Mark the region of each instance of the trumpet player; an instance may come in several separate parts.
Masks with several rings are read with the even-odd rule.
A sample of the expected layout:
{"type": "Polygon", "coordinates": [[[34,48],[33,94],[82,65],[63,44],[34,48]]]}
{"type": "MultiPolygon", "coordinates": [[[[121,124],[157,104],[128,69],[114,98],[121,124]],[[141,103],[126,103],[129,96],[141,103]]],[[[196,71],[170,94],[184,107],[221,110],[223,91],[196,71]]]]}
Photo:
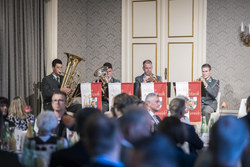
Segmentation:
{"type": "Polygon", "coordinates": [[[201,77],[198,79],[204,83],[205,91],[205,97],[201,97],[201,107],[202,115],[206,117],[206,122],[208,123],[211,113],[215,112],[217,108],[217,102],[216,98],[218,94],[219,90],[219,80],[213,79],[211,76],[211,66],[208,64],[203,64],[201,68],[202,70],[202,77],[201,77]]]}
{"type": "Polygon", "coordinates": [[[102,111],[104,112],[109,110],[109,106],[108,91],[108,83],[120,83],[120,80],[114,78],[112,75],[114,71],[112,67],[112,64],[108,62],[107,62],[103,64],[103,67],[107,67],[106,73],[105,74],[107,75],[103,75],[99,76],[99,80],[96,80],[96,82],[102,82],[102,111]]]}
{"type": "Polygon", "coordinates": [[[142,68],[144,72],[142,75],[136,77],[135,80],[135,95],[139,97],[140,97],[140,87],[141,83],[154,82],[161,82],[162,80],[161,76],[157,76],[152,73],[153,68],[152,63],[152,61],[150,60],[146,60],[144,61],[143,62],[143,66],[142,68]]]}

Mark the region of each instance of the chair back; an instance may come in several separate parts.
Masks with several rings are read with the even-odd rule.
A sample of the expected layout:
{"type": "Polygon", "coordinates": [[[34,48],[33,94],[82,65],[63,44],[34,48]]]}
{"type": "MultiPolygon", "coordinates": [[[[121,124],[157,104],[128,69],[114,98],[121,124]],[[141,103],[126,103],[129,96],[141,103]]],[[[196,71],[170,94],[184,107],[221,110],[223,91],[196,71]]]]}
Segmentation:
{"type": "Polygon", "coordinates": [[[218,92],[218,94],[216,98],[217,102],[217,106],[216,113],[219,113],[220,111],[220,102],[221,96],[221,92],[218,92]]]}
{"type": "Polygon", "coordinates": [[[219,119],[220,115],[220,104],[221,92],[218,92],[218,94],[216,98],[217,102],[217,107],[216,112],[212,113],[211,113],[209,122],[208,123],[209,128],[210,126],[210,120],[213,119],[214,119],[214,123],[215,122],[219,119]]]}
{"type": "Polygon", "coordinates": [[[246,107],[246,103],[247,99],[245,98],[246,99],[242,99],[241,102],[238,114],[238,118],[245,117],[243,116],[247,115],[246,107]]]}

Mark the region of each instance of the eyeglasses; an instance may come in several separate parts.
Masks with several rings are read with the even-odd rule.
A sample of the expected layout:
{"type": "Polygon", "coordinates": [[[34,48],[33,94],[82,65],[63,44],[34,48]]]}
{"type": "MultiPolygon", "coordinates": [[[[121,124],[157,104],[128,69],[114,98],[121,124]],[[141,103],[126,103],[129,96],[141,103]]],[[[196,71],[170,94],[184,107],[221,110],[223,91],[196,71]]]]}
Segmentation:
{"type": "Polygon", "coordinates": [[[66,101],[62,99],[61,99],[55,99],[51,101],[54,103],[59,103],[57,102],[62,103],[66,101]]]}

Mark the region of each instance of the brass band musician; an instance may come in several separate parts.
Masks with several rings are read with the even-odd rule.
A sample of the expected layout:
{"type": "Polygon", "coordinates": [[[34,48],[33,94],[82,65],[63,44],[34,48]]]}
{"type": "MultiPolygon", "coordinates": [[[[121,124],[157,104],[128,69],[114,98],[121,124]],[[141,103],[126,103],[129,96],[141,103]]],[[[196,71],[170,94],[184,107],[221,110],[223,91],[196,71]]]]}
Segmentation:
{"type": "Polygon", "coordinates": [[[219,80],[217,80],[211,77],[211,66],[208,64],[203,64],[201,68],[202,70],[202,78],[201,76],[198,80],[202,82],[203,82],[205,89],[205,97],[202,97],[201,100],[201,107],[202,115],[206,117],[206,120],[208,124],[208,122],[210,118],[211,113],[215,112],[217,108],[217,102],[216,98],[218,94],[219,90],[219,80]]]}
{"type": "Polygon", "coordinates": [[[134,94],[139,97],[140,97],[140,89],[141,83],[154,82],[162,82],[162,80],[161,76],[154,75],[152,72],[153,69],[152,62],[151,60],[146,60],[144,61],[143,62],[143,66],[142,68],[144,72],[142,75],[136,77],[135,80],[135,92],[134,94]]]}
{"type": "MultiPolygon", "coordinates": [[[[61,87],[62,82],[63,80],[63,76],[61,75],[62,71],[62,61],[59,59],[54,59],[52,62],[52,68],[53,72],[49,75],[44,77],[42,80],[42,88],[43,102],[43,106],[44,110],[53,110],[51,100],[52,102],[52,97],[53,93],[60,91],[61,91],[67,94],[67,95],[71,93],[72,91],[71,89],[66,86],[65,87],[61,87]]],[[[74,113],[81,110],[82,108],[81,104],[77,104],[73,103],[66,109],[74,113]]]]}
{"type": "Polygon", "coordinates": [[[104,112],[109,110],[109,106],[108,91],[108,83],[120,83],[120,80],[114,78],[112,75],[114,71],[112,67],[112,64],[108,62],[107,62],[102,65],[104,66],[98,69],[97,69],[94,75],[99,72],[100,73],[99,78],[96,82],[101,82],[102,84],[102,111],[104,112]]]}

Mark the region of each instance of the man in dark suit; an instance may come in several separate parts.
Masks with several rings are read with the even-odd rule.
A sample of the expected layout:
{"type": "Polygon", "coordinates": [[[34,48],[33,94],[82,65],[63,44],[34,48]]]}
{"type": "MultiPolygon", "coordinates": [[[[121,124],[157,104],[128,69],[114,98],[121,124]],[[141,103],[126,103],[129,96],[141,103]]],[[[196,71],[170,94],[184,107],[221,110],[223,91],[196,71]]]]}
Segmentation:
{"type": "MultiPolygon", "coordinates": [[[[67,95],[71,93],[72,91],[70,88],[66,87],[61,88],[61,85],[63,80],[63,76],[61,75],[62,69],[62,61],[58,59],[56,59],[52,61],[52,68],[53,72],[49,75],[44,77],[42,81],[42,87],[43,103],[44,110],[52,110],[51,99],[54,92],[56,92],[60,91],[66,93],[67,95]]],[[[82,108],[80,104],[76,104],[72,103],[72,105],[67,108],[68,111],[75,112],[82,109],[80,108],[82,108]]]]}
{"type": "Polygon", "coordinates": [[[117,120],[111,119],[103,115],[92,115],[87,121],[85,125],[86,125],[85,132],[85,137],[86,145],[92,157],[92,161],[90,165],[90,167],[124,167],[123,163],[119,160],[121,145],[121,136],[118,125],[117,120]]]}
{"type": "Polygon", "coordinates": [[[147,108],[148,114],[149,114],[153,125],[152,130],[152,132],[156,132],[157,130],[158,124],[159,124],[161,120],[159,116],[156,115],[156,111],[157,113],[160,109],[161,107],[160,98],[159,100],[159,95],[155,93],[150,93],[146,96],[145,101],[145,103],[147,108]]]}
{"type": "MultiPolygon", "coordinates": [[[[194,127],[191,125],[187,124],[183,122],[182,123],[186,129],[187,135],[185,141],[189,143],[190,154],[191,153],[192,153],[196,154],[196,150],[199,149],[201,149],[203,147],[203,143],[201,139],[199,137],[195,131],[194,127]]],[[[184,116],[186,107],[186,103],[184,99],[176,98],[175,98],[170,102],[169,107],[171,114],[171,116],[177,117],[179,120],[184,116]]]]}
{"type": "MultiPolygon", "coordinates": [[[[246,101],[246,109],[247,115],[241,118],[244,121],[247,126],[249,133],[250,131],[250,96],[249,96],[246,101]]],[[[242,157],[242,166],[249,166],[250,162],[249,156],[250,154],[250,144],[245,150],[242,157]]]]}
{"type": "Polygon", "coordinates": [[[120,127],[121,132],[123,137],[120,158],[122,162],[126,165],[127,165],[128,161],[131,157],[130,158],[133,148],[133,143],[143,138],[147,137],[151,135],[151,119],[149,115],[145,109],[141,108],[131,108],[123,115],[118,119],[120,127]]]}
{"type": "Polygon", "coordinates": [[[112,64],[108,62],[107,62],[102,65],[108,67],[107,71],[107,75],[108,77],[109,83],[117,83],[118,82],[119,84],[120,80],[114,78],[112,75],[114,71],[112,67],[112,64]]]}
{"type": "Polygon", "coordinates": [[[245,121],[245,122],[247,125],[250,131],[250,96],[249,96],[246,101],[246,109],[247,115],[241,118],[245,121]]]}
{"type": "Polygon", "coordinates": [[[84,166],[90,162],[90,156],[85,145],[84,136],[84,131],[85,123],[88,119],[91,116],[97,114],[101,114],[100,110],[96,108],[85,108],[81,111],[76,113],[75,116],[77,133],[80,135],[80,140],[75,144],[71,147],[67,149],[60,150],[52,154],[51,158],[50,167],[58,167],[56,166],[64,167],[68,167],[72,166],[76,167],[80,167],[84,166]]]}
{"type": "Polygon", "coordinates": [[[102,88],[105,89],[105,92],[103,92],[102,99],[102,111],[104,112],[109,110],[109,104],[108,95],[108,83],[112,83],[120,83],[120,80],[114,78],[112,75],[114,71],[112,67],[112,64],[108,62],[104,63],[103,66],[107,67],[107,69],[106,73],[108,81],[106,82],[109,82],[107,83],[104,82],[105,80],[100,79],[95,82],[103,82],[103,85],[102,88]]]}
{"type": "Polygon", "coordinates": [[[141,96],[140,89],[141,83],[154,82],[162,82],[162,80],[161,76],[153,75],[152,72],[153,67],[152,64],[151,60],[146,60],[143,62],[143,66],[142,68],[144,72],[142,75],[136,77],[135,80],[135,89],[134,94],[139,97],[141,96]]]}
{"type": "Polygon", "coordinates": [[[208,124],[210,117],[211,113],[215,112],[217,108],[217,102],[216,98],[218,94],[219,90],[219,80],[213,79],[211,76],[211,66],[208,64],[203,64],[201,70],[202,68],[202,75],[201,80],[204,84],[205,90],[205,97],[202,97],[201,100],[201,107],[202,115],[206,117],[206,121],[208,124]]]}

